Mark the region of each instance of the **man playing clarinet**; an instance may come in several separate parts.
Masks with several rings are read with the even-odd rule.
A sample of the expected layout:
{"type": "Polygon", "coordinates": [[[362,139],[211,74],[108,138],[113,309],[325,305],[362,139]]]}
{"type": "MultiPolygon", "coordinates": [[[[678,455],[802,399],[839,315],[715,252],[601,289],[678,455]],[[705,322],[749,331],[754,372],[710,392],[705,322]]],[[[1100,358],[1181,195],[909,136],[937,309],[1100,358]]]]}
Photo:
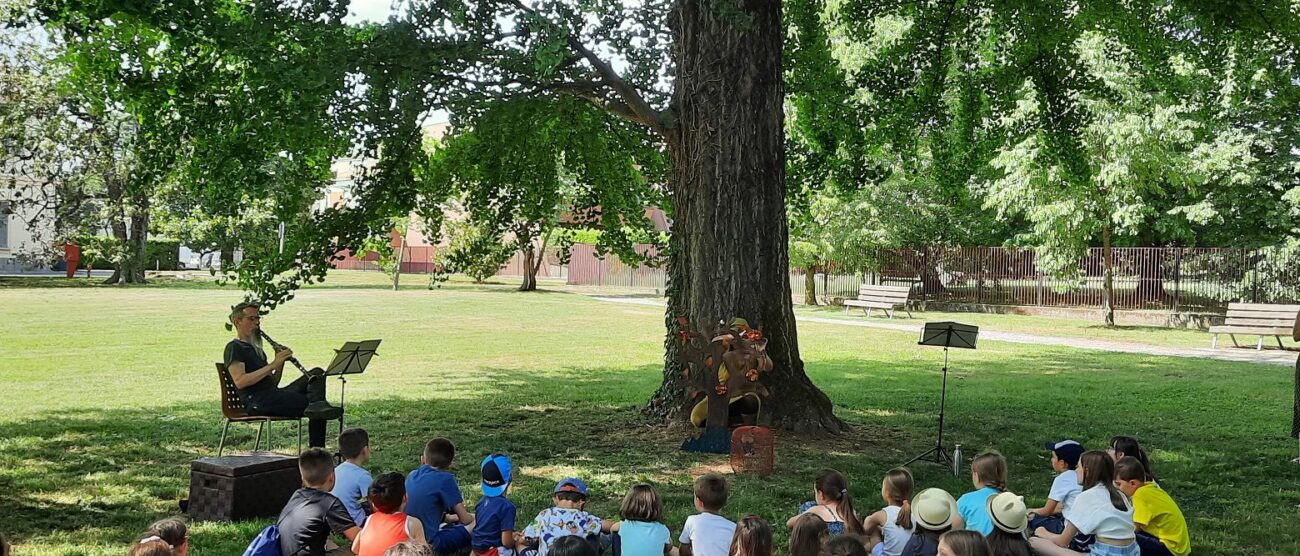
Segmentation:
{"type": "Polygon", "coordinates": [[[285,363],[293,357],[292,351],[281,346],[269,363],[261,346],[260,307],[256,303],[244,302],[234,306],[229,317],[237,336],[225,346],[224,362],[241,398],[253,415],[278,416],[309,419],[309,442],[312,447],[325,447],[327,422],[341,417],[344,409],[325,402],[326,378],[322,369],[314,368],[283,388],[279,388],[285,363]]]}

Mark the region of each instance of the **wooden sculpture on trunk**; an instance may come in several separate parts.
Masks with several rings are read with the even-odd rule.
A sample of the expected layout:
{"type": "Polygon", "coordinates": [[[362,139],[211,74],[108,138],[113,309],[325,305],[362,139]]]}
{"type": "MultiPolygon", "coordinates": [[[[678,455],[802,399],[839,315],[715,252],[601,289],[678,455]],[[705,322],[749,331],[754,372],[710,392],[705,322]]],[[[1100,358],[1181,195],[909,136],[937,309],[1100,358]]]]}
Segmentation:
{"type": "Polygon", "coordinates": [[[678,353],[678,362],[682,364],[682,371],[691,386],[685,403],[690,404],[690,422],[702,430],[699,435],[684,442],[682,448],[689,451],[728,453],[730,441],[729,427],[758,422],[764,399],[769,397],[768,389],[759,381],[761,373],[772,370],[772,361],[766,354],[767,341],[761,330],[750,328],[746,319],[734,318],[728,323],[721,320],[710,333],[691,331],[686,317],[677,317],[683,331],[679,336],[681,347],[678,353]]]}

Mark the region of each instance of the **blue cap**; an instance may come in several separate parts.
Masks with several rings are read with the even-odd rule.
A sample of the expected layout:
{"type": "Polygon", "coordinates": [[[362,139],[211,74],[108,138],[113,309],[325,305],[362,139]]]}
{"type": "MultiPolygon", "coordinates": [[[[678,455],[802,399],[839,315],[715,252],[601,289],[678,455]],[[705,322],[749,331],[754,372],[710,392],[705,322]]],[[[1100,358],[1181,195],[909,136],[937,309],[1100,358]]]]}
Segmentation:
{"type": "Polygon", "coordinates": [[[482,491],[485,496],[491,497],[503,495],[512,478],[512,466],[509,458],[501,454],[492,454],[484,458],[481,464],[482,491]]]}
{"type": "Polygon", "coordinates": [[[558,482],[554,490],[554,493],[566,492],[576,492],[584,496],[588,495],[588,491],[587,487],[583,481],[577,478],[565,478],[558,482]]]}

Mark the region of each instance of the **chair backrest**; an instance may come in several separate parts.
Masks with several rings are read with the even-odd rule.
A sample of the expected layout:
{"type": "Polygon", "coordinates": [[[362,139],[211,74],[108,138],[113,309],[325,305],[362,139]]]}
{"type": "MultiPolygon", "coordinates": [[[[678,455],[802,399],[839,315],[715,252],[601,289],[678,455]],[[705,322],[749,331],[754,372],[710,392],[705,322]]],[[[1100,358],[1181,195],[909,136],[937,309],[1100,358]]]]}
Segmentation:
{"type": "Polygon", "coordinates": [[[238,394],[238,390],[224,363],[218,362],[215,363],[221,385],[222,399],[222,413],[227,418],[240,418],[248,416],[247,408],[238,394]]]}
{"type": "Polygon", "coordinates": [[[859,289],[858,300],[863,301],[882,303],[905,304],[908,300],[912,286],[890,286],[862,284],[859,289]]]}

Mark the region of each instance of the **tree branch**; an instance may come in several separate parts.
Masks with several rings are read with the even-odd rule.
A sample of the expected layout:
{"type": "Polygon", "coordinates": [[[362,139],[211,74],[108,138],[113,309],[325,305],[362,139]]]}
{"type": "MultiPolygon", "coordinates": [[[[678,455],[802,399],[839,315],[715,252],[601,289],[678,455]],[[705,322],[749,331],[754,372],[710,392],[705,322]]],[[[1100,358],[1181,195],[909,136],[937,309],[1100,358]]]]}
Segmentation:
{"type": "MultiPolygon", "coordinates": [[[[567,44],[584,59],[601,75],[604,81],[623,102],[618,103],[596,96],[577,95],[612,113],[648,127],[657,134],[666,137],[670,134],[661,113],[653,108],[649,104],[636,88],[625,80],[606,62],[585,46],[573,33],[569,33],[566,39],[567,44]]],[[[511,4],[526,12],[540,17],[544,17],[535,10],[525,5],[519,0],[508,0],[511,4]]]]}

